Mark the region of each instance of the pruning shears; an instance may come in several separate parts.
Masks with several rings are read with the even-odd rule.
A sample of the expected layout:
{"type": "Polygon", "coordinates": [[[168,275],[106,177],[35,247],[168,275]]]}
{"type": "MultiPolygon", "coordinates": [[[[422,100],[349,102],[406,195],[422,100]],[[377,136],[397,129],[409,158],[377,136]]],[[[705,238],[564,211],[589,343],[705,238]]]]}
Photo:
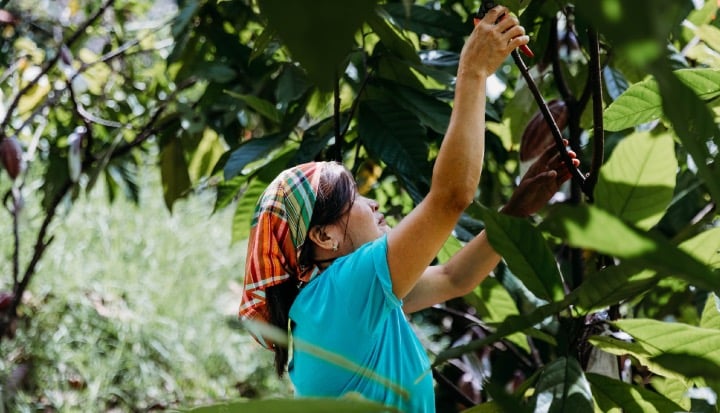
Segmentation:
{"type": "MultiPolygon", "coordinates": [[[[477,25],[487,12],[497,6],[493,0],[483,0],[473,20],[475,25],[477,25]]],[[[530,48],[526,45],[520,45],[519,50],[529,58],[533,58],[534,54],[530,48]]],[[[499,17],[498,21],[504,17],[504,16],[504,14],[499,17]]]]}

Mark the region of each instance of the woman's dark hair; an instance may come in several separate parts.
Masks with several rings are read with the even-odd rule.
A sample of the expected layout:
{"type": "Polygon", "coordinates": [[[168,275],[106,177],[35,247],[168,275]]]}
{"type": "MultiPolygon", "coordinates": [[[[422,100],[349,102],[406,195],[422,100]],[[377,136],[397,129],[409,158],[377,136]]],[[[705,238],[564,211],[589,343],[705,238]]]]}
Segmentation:
{"type": "MultiPolygon", "coordinates": [[[[320,177],[317,196],[312,216],[308,229],[316,226],[320,227],[338,222],[352,207],[355,197],[356,184],[351,174],[341,165],[336,162],[325,166],[320,177]]],[[[284,331],[288,330],[289,311],[299,292],[299,281],[296,274],[291,274],[290,280],[268,288],[266,292],[267,305],[270,313],[270,322],[284,331]]],[[[316,265],[313,250],[313,243],[307,238],[301,248],[298,260],[299,265],[306,268],[316,265]]],[[[282,346],[275,345],[273,349],[275,353],[275,365],[278,376],[282,377],[285,373],[289,355],[288,349],[282,346]]]]}

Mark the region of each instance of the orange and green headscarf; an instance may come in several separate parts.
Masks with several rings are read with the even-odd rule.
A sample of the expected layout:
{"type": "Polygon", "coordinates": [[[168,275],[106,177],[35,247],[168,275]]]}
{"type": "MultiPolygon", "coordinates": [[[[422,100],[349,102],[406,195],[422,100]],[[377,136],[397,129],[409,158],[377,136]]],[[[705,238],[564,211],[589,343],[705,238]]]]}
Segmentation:
{"type": "MultiPolygon", "coordinates": [[[[313,162],[296,166],[283,171],[265,190],[257,203],[252,221],[248,245],[244,286],[239,315],[243,319],[269,323],[269,312],[267,307],[265,290],[269,287],[288,281],[297,282],[308,278],[313,268],[304,268],[299,265],[298,260],[301,249],[306,239],[317,196],[320,177],[327,162],[313,162]]],[[[268,347],[267,343],[260,337],[255,336],[261,344],[268,347]]]]}

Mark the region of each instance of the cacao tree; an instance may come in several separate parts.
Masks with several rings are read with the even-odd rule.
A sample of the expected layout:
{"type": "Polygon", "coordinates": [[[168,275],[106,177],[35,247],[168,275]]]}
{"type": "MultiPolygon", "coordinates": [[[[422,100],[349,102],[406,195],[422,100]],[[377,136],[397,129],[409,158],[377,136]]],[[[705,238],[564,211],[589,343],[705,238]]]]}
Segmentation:
{"type": "MultiPolygon", "coordinates": [[[[592,2],[509,0],[500,2],[517,14],[530,35],[534,59],[514,54],[490,81],[486,132],[487,156],[476,202],[465,213],[437,260],[444,260],[484,227],[505,261],[472,294],[413,316],[417,324],[435,327],[431,338],[439,411],[718,411],[720,352],[720,238],[716,204],[720,196],[718,153],[719,40],[716,1],[637,0],[592,2]],[[571,181],[546,210],[526,221],[494,213],[508,198],[533,148],[562,135],[583,162],[571,181]]],[[[131,171],[144,155],[157,156],[167,206],[201,188],[217,190],[216,209],[234,208],[233,240],[246,238],[254,205],[261,191],[282,168],[310,160],[340,160],[353,171],[364,194],[379,200],[388,216],[399,220],[427,191],[433,161],[449,120],[458,55],[480,3],[466,0],[378,1],[179,0],[177,15],[158,17],[158,27],[130,30],[124,25],[144,2],[111,0],[83,2],[64,23],[3,3],[3,51],[1,141],[17,139],[29,165],[11,181],[0,177],[10,218],[18,221],[23,196],[43,197],[46,214],[25,262],[17,232],[8,295],[11,304],[1,309],[3,335],[11,331],[21,297],[52,238],[48,231],[58,206],[103,178],[115,192],[136,193],[131,171]],[[145,67],[143,55],[161,55],[166,64],[145,67]]],[[[240,402],[235,405],[210,406],[202,411],[287,409],[282,403],[240,402]]],[[[318,401],[299,401],[296,408],[318,407],[318,401]]],[[[378,406],[358,404],[358,411],[378,411],[378,406]]],[[[327,410],[345,401],[326,401],[327,410]]]]}

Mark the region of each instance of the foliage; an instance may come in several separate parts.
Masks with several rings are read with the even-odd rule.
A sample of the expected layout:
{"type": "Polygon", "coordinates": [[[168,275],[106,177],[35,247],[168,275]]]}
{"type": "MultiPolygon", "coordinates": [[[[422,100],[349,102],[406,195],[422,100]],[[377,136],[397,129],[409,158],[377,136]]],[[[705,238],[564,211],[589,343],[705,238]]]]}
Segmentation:
{"type": "MultiPolygon", "coordinates": [[[[242,245],[229,246],[230,236],[224,225],[231,217],[229,210],[210,216],[213,199],[210,193],[201,193],[186,201],[178,202],[171,216],[160,197],[159,173],[152,164],[138,169],[138,180],[144,183],[138,195],[142,206],[120,199],[109,205],[104,183],[71,209],[64,212],[56,230],[56,245],[63,246],[63,253],[46,255],[38,276],[43,278],[26,295],[16,336],[0,343],[0,378],[7,411],[22,412],[45,410],[68,412],[87,411],[90,405],[94,411],[156,411],[242,397],[279,396],[288,394],[287,384],[274,378],[271,355],[255,346],[252,338],[226,326],[236,311],[241,278],[237,268],[242,266],[242,245]]],[[[36,202],[26,206],[26,211],[40,211],[36,202]]],[[[8,229],[3,220],[0,229],[8,229]]]]}
{"type": "MultiPolygon", "coordinates": [[[[441,260],[487,225],[490,240],[506,261],[472,296],[418,316],[443,328],[436,339],[453,345],[435,356],[438,398],[444,412],[465,408],[471,411],[668,410],[718,411],[716,398],[720,385],[711,367],[718,365],[717,355],[705,345],[717,336],[717,294],[720,290],[720,263],[716,205],[720,197],[718,162],[718,30],[716,1],[506,2],[530,33],[536,59],[506,62],[490,83],[499,87],[487,106],[487,157],[476,204],[469,208],[442,253],[441,260]],[[518,160],[519,140],[542,99],[563,99],[568,109],[568,124],[563,133],[583,162],[568,189],[530,222],[505,218],[493,211],[507,199],[521,171],[518,160]],[[680,342],[682,336],[697,337],[698,341],[680,342]]],[[[31,163],[24,186],[9,193],[12,198],[42,187],[48,217],[52,217],[60,200],[92,187],[100,175],[115,189],[122,182],[134,193],[130,172],[140,150],[157,149],[165,202],[169,208],[197,187],[217,188],[216,209],[233,209],[232,239],[246,238],[253,205],[266,183],[287,166],[315,159],[335,159],[347,164],[368,196],[376,197],[396,220],[423,197],[429,187],[432,165],[449,119],[458,56],[478,3],[464,0],[388,1],[355,1],[183,0],[170,26],[149,32],[137,46],[162,44],[160,33],[172,38],[165,61],[145,66],[124,51],[124,18],[143,7],[128,1],[129,13],[110,0],[102,6],[115,11],[114,32],[90,19],[88,26],[67,21],[59,40],[23,24],[15,25],[4,72],[19,85],[3,94],[22,97],[16,107],[7,104],[2,136],[20,136],[31,163]],[[78,72],[96,69],[81,97],[73,95],[62,70],[64,50],[68,49],[78,72]],[[72,170],[72,131],[84,134],[80,180],[72,170]],[[22,90],[22,56],[42,74],[25,80],[32,87],[22,90]],[[83,61],[92,40],[99,38],[106,49],[83,61]],[[89,26],[103,35],[82,36],[89,26]],[[113,66],[117,55],[125,65],[113,66]]],[[[42,226],[32,256],[40,259],[49,241],[42,226]]],[[[90,18],[102,5],[90,1],[85,11],[90,18]]],[[[18,271],[14,271],[14,292],[23,283],[18,271]]]]}

